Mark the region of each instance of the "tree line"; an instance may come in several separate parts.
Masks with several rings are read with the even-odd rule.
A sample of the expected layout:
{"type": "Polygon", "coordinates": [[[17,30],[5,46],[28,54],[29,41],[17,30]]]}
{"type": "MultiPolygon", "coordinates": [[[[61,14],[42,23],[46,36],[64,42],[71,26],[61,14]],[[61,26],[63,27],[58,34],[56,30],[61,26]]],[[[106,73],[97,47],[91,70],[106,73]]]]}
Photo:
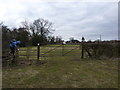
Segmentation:
{"type": "Polygon", "coordinates": [[[55,30],[53,27],[53,23],[47,20],[40,18],[38,19],[37,19],[32,22],[25,21],[21,22],[22,25],[18,28],[12,28],[12,29],[2,23],[0,23],[0,25],[2,32],[2,48],[8,48],[6,47],[10,48],[9,47],[10,40],[14,39],[22,41],[21,42],[20,46],[22,47],[29,46],[35,46],[39,43],[41,44],[39,45],[54,44],[59,44],[63,42],[62,37],[58,36],[54,37],[56,36],[52,36],[52,35],[55,30]]]}

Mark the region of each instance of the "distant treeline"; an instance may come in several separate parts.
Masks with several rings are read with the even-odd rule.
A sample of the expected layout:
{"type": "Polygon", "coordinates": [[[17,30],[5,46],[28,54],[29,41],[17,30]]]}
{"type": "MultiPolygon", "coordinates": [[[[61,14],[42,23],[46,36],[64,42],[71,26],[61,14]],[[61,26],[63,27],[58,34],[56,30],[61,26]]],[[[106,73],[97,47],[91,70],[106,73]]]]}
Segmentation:
{"type": "MultiPolygon", "coordinates": [[[[120,40],[115,40],[103,41],[97,40],[93,41],[89,40],[90,41],[84,41],[84,43],[120,43],[120,40]]],[[[73,39],[75,38],[70,38],[70,40],[65,42],[67,43],[65,44],[80,44],[82,42],[78,40],[73,39]]]]}
{"type": "Polygon", "coordinates": [[[21,42],[20,46],[24,47],[27,46],[34,46],[38,44],[36,43],[40,43],[40,45],[51,44],[59,44],[63,42],[62,38],[59,36],[52,36],[52,34],[55,30],[53,28],[53,24],[47,20],[45,20],[41,18],[36,20],[35,20],[32,22],[24,21],[20,24],[22,24],[22,26],[18,28],[8,28],[8,26],[5,26],[5,25],[1,23],[1,26],[0,24],[2,31],[2,46],[3,50],[5,48],[9,48],[9,46],[10,40],[14,39],[22,41],[21,42]]]}

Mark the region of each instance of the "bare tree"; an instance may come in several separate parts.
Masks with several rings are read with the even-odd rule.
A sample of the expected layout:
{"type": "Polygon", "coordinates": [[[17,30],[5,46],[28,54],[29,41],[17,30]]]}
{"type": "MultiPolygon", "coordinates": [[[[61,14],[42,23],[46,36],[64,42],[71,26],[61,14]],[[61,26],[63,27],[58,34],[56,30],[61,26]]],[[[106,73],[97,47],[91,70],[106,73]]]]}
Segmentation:
{"type": "Polygon", "coordinates": [[[52,33],[54,31],[53,26],[53,24],[47,20],[45,20],[41,18],[40,18],[36,20],[35,20],[31,23],[26,21],[22,22],[23,27],[27,29],[27,32],[28,30],[30,34],[31,32],[32,37],[40,36],[42,44],[44,40],[44,37],[45,39],[48,35],[48,34],[52,33]]]}
{"type": "Polygon", "coordinates": [[[3,23],[2,21],[0,24],[0,27],[3,23]]]}
{"type": "Polygon", "coordinates": [[[53,31],[55,30],[53,29],[52,28],[52,23],[47,20],[42,19],[38,19],[34,21],[33,24],[35,32],[36,33],[42,36],[47,35],[53,31]]]}
{"type": "Polygon", "coordinates": [[[3,24],[3,22],[0,22],[0,30],[3,24]]]}
{"type": "Polygon", "coordinates": [[[32,25],[33,24],[29,22],[25,20],[26,21],[21,22],[22,25],[24,29],[28,32],[31,37],[33,33],[32,25]]]}
{"type": "Polygon", "coordinates": [[[38,19],[33,21],[35,22],[31,23],[26,21],[22,22],[23,27],[24,27],[30,32],[33,34],[42,35],[48,35],[49,33],[53,33],[51,32],[55,30],[52,28],[52,26],[53,24],[47,20],[45,20],[41,18],[38,19]]]}

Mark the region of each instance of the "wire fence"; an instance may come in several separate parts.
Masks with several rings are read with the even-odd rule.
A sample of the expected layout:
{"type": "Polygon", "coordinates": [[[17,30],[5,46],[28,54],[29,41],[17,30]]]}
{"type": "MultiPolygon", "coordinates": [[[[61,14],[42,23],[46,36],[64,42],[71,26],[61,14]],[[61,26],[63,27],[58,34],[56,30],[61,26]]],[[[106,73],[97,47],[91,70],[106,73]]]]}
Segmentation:
{"type": "MultiPolygon", "coordinates": [[[[20,48],[19,52],[17,53],[16,60],[20,59],[25,60],[34,60],[38,61],[43,60],[46,58],[51,57],[68,56],[70,57],[71,56],[82,58],[90,57],[94,57],[94,58],[103,56],[112,57],[119,57],[120,45],[119,47],[118,43],[110,44],[112,43],[84,43],[84,42],[79,45],[63,45],[65,44],[59,45],[52,45],[40,46],[40,45],[33,47],[26,47],[20,48]]],[[[9,52],[9,50],[5,50],[7,51],[3,51],[2,56],[3,61],[10,61],[9,52]]]]}
{"type": "Polygon", "coordinates": [[[70,53],[75,53],[76,55],[79,54],[80,56],[80,45],[71,45],[73,46],[69,45],[49,45],[47,46],[41,46],[33,47],[25,48],[21,48],[19,51],[19,57],[22,58],[23,57],[29,59],[38,59],[39,61],[39,58],[44,57],[48,57],[59,56],[63,56],[70,55],[70,53]]]}

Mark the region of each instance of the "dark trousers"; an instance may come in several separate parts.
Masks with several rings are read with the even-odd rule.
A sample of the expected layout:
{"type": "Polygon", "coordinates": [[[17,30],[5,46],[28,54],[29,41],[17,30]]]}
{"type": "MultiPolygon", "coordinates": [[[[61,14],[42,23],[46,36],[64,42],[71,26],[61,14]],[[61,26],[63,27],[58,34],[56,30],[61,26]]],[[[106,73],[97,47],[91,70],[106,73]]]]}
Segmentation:
{"type": "Polygon", "coordinates": [[[10,47],[10,52],[13,56],[15,53],[15,48],[14,47],[10,47]]]}

